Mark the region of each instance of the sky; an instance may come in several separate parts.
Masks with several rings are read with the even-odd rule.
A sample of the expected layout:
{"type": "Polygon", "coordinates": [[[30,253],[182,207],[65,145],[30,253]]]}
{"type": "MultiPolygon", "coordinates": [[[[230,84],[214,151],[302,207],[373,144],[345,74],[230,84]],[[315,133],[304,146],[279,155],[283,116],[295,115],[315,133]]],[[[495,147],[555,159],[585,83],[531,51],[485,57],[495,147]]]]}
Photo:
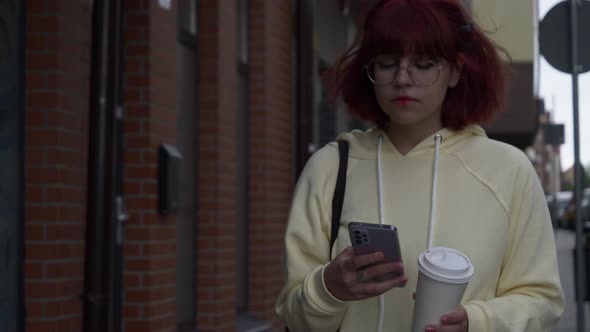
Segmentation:
{"type": "MultiPolygon", "coordinates": [[[[573,165],[574,161],[573,110],[572,76],[555,70],[541,55],[540,62],[539,94],[545,99],[545,108],[552,111],[552,118],[555,123],[560,123],[565,125],[565,143],[561,147],[561,158],[562,168],[564,171],[568,169],[573,165]]],[[[578,88],[579,108],[579,124],[580,160],[582,165],[586,167],[590,166],[590,93],[581,93],[590,90],[590,71],[579,76],[578,88]]],[[[541,18],[556,4],[562,0],[539,0],[539,14],[541,18]]]]}

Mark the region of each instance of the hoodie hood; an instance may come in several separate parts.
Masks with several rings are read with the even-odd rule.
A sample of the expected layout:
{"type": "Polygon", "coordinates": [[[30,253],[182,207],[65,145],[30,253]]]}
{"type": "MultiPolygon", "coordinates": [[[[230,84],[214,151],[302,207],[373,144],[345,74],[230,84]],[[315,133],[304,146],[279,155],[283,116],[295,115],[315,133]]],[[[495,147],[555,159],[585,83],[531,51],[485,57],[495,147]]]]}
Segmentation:
{"type": "MultiPolygon", "coordinates": [[[[366,131],[356,130],[340,135],[338,139],[343,139],[349,142],[350,150],[350,157],[361,159],[375,159],[377,151],[377,144],[379,136],[383,136],[383,140],[382,153],[387,155],[391,154],[396,155],[401,155],[393,145],[384,131],[379,128],[375,127],[366,131]]],[[[471,136],[487,137],[484,130],[478,125],[471,125],[460,131],[455,131],[445,128],[440,130],[425,138],[407,153],[404,157],[410,157],[420,155],[426,152],[432,153],[435,145],[434,136],[441,135],[442,139],[440,146],[440,150],[442,151],[471,136]]]]}

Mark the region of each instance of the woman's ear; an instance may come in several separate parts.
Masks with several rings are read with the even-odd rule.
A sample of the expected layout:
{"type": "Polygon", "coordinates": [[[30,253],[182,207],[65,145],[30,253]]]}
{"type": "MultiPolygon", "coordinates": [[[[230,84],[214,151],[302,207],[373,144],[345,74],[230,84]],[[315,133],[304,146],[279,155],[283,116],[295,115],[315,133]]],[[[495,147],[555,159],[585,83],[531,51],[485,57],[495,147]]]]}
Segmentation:
{"type": "Polygon", "coordinates": [[[457,59],[457,61],[455,65],[450,66],[451,73],[450,74],[449,87],[451,88],[455,87],[458,83],[460,78],[463,66],[463,62],[459,59],[457,59]]]}

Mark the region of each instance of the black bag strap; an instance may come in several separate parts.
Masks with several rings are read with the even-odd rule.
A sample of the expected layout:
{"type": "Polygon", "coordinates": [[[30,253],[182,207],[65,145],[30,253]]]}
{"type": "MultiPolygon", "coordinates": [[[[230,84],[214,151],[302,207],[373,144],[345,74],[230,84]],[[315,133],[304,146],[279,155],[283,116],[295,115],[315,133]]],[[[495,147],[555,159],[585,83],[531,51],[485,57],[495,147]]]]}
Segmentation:
{"type": "Polygon", "coordinates": [[[330,259],[332,256],[332,248],[337,238],[340,224],[340,221],[344,198],[346,183],[349,146],[347,141],[343,140],[338,140],[339,156],[339,164],[337,177],[332,204],[331,236],[330,237],[330,259]]]}
{"type": "MultiPolygon", "coordinates": [[[[340,219],[343,205],[346,183],[346,179],[349,147],[347,141],[343,140],[338,140],[339,156],[339,164],[337,177],[332,204],[331,236],[330,237],[330,259],[332,256],[332,248],[337,238],[340,224],[340,219]]],[[[285,331],[289,332],[288,327],[285,327],[285,331]]]]}

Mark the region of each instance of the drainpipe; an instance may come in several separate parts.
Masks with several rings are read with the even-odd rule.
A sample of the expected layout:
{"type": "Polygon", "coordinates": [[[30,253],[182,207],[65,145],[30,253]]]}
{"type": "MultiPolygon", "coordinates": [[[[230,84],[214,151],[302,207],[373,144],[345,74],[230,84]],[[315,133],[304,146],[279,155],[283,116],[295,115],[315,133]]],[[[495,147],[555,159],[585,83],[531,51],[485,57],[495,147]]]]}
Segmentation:
{"type": "Polygon", "coordinates": [[[92,11],[92,50],[89,131],[86,248],[84,293],[82,297],[84,310],[84,332],[121,332],[121,279],[122,269],[121,246],[122,242],[118,209],[122,200],[120,196],[121,166],[120,150],[122,110],[121,106],[122,44],[121,40],[122,20],[122,1],[112,0],[94,0],[92,11]]]}
{"type": "Polygon", "coordinates": [[[110,163],[113,183],[114,194],[110,198],[114,205],[114,213],[113,217],[114,227],[114,240],[113,253],[114,259],[111,260],[111,270],[115,272],[110,280],[113,293],[113,299],[111,309],[113,332],[118,332],[122,331],[123,275],[123,243],[124,235],[123,226],[128,218],[124,205],[122,185],[123,181],[123,127],[125,114],[124,107],[123,85],[124,61],[124,42],[123,38],[124,34],[123,27],[124,18],[123,1],[116,0],[115,29],[114,41],[115,49],[115,55],[114,72],[116,76],[113,83],[114,90],[114,94],[113,98],[116,104],[111,122],[113,126],[113,136],[114,140],[113,144],[112,159],[110,163]]]}
{"type": "Polygon", "coordinates": [[[297,23],[297,28],[296,32],[297,40],[297,83],[296,81],[297,96],[296,133],[297,146],[296,159],[296,175],[299,176],[310,155],[310,148],[312,147],[313,129],[313,83],[314,54],[313,47],[313,3],[309,0],[301,0],[296,1],[297,23]]]}

